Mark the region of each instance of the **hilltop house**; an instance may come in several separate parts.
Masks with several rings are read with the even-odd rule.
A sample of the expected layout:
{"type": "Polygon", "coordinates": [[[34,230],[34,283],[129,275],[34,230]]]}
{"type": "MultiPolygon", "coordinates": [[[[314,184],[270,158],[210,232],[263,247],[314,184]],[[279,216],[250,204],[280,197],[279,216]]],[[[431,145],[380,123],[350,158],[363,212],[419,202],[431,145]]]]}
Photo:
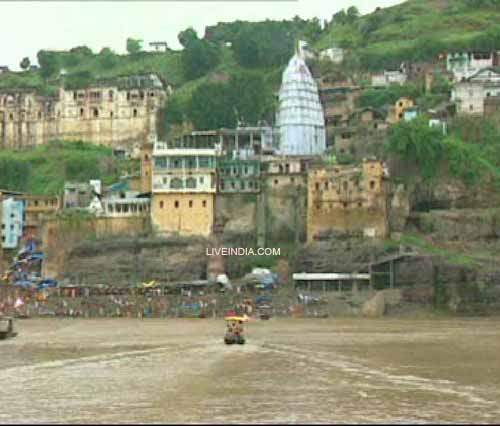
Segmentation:
{"type": "Polygon", "coordinates": [[[491,113],[497,110],[498,103],[500,99],[500,68],[490,67],[479,71],[464,81],[457,83],[452,91],[452,99],[457,105],[457,114],[483,115],[491,113]]]}
{"type": "Polygon", "coordinates": [[[453,74],[455,82],[459,82],[464,81],[476,74],[482,69],[497,66],[499,65],[499,52],[487,51],[461,51],[459,52],[451,52],[447,54],[446,63],[446,69],[453,74]]]}

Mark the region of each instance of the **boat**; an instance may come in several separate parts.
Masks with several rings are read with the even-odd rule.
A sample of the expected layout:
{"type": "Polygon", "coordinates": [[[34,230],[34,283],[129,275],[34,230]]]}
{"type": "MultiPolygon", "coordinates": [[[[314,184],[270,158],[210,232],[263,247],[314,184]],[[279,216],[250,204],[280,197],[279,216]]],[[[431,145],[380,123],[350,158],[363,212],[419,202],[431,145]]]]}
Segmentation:
{"type": "Polygon", "coordinates": [[[14,319],[11,317],[0,317],[0,340],[2,340],[13,337],[17,336],[17,332],[14,331],[14,319]]]}
{"type": "Polygon", "coordinates": [[[224,336],[224,342],[227,344],[244,344],[245,342],[243,326],[243,322],[249,321],[247,320],[249,319],[245,316],[242,317],[234,315],[229,315],[224,318],[227,327],[226,332],[224,336]]]}

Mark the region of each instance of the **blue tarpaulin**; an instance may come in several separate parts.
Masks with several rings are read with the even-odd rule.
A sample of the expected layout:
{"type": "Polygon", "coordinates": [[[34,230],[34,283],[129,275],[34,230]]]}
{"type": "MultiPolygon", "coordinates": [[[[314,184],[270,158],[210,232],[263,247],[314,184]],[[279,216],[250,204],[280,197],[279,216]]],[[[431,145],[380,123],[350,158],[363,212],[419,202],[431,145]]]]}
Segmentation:
{"type": "Polygon", "coordinates": [[[57,287],[58,286],[58,282],[56,280],[50,279],[46,279],[38,283],[37,287],[39,290],[47,288],[57,287]]]}

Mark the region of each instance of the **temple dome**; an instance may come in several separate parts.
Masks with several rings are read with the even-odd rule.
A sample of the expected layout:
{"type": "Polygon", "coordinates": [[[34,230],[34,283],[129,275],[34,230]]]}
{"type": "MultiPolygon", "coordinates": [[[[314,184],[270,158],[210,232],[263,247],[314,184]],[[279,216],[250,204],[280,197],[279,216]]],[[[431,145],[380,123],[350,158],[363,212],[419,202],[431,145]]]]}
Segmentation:
{"type": "Polygon", "coordinates": [[[279,108],[277,120],[277,126],[280,132],[280,150],[283,155],[320,155],[326,150],[326,141],[323,109],[319,99],[317,86],[304,60],[299,54],[295,54],[291,59],[282,76],[282,83],[279,95],[279,108]]]}

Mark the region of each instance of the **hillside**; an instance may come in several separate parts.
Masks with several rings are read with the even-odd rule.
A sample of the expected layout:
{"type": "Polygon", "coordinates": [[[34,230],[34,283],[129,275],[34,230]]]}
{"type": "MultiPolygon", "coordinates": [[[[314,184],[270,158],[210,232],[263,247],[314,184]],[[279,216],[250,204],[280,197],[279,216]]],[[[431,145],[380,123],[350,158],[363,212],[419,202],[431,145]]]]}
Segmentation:
{"type": "Polygon", "coordinates": [[[66,181],[87,181],[91,179],[101,179],[105,185],[116,182],[123,173],[137,171],[138,164],[128,160],[118,160],[112,156],[112,150],[106,147],[92,145],[80,142],[60,142],[55,141],[28,151],[22,151],[0,150],[0,188],[25,192],[42,195],[49,195],[60,194],[66,181]]]}
{"type": "Polygon", "coordinates": [[[326,48],[334,44],[352,50],[351,59],[363,68],[374,70],[396,66],[404,60],[428,60],[440,53],[455,49],[474,48],[500,48],[500,1],[496,0],[409,0],[401,4],[379,10],[349,22],[343,22],[342,16],[336,15],[324,31],[315,47],[319,49],[326,48]]]}

